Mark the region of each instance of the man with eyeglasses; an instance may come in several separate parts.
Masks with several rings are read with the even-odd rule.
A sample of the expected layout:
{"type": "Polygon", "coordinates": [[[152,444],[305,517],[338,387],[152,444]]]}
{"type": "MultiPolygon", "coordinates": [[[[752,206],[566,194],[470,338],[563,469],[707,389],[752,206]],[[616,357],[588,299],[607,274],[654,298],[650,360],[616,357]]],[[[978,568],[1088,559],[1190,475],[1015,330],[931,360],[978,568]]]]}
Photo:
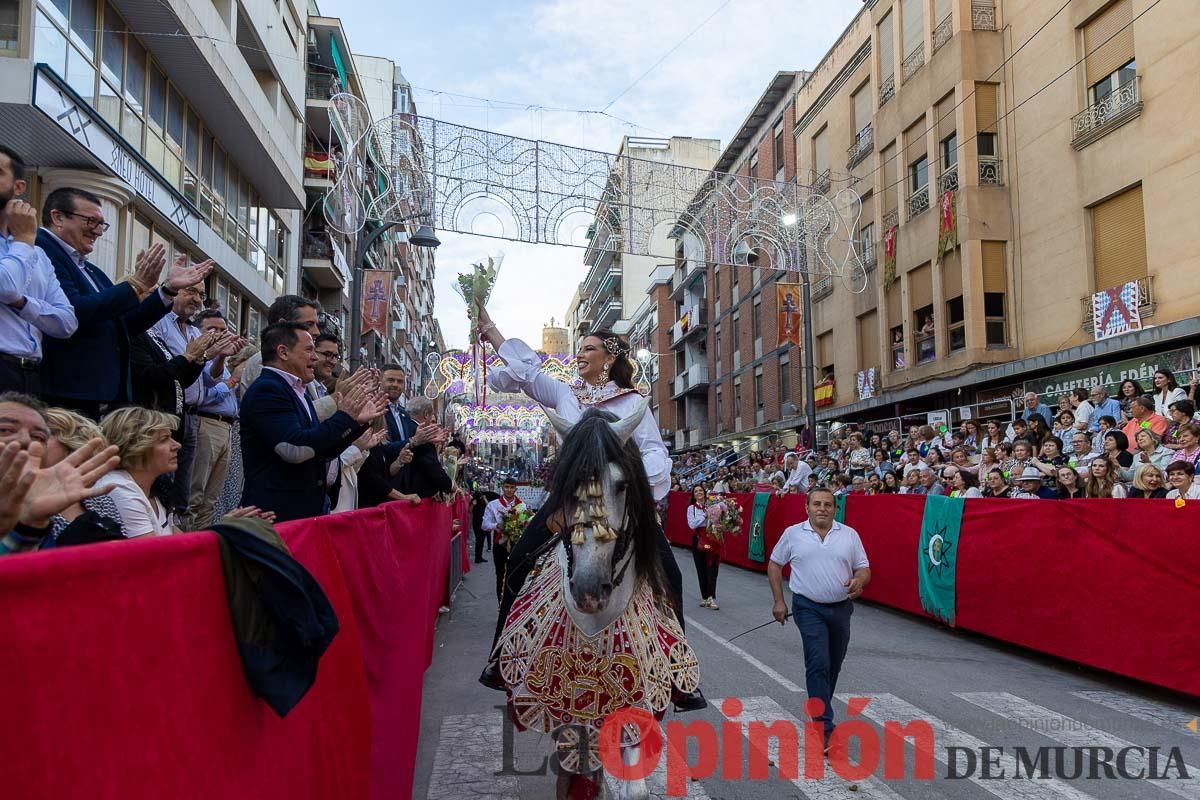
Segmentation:
{"type": "Polygon", "coordinates": [[[157,244],[137,254],[133,270],[118,284],[87,259],[108,227],[99,198],[90,192],[70,187],[55,190],[46,198],[36,242],[52,263],[57,279],[78,320],[78,329],[69,340],[46,339],[41,375],[43,393],[57,406],[73,409],[97,419],[104,408],[129,403],[133,398],[130,357],[130,338],[148,330],[171,310],[173,299],[183,288],[202,282],[212,268],[211,261],[191,266],[186,255],[177,257],[160,286],[159,279],[166,261],[165,247],[157,244]]]}
{"type": "MultiPolygon", "coordinates": [[[[183,387],[183,413],[176,436],[181,445],[178,455],[178,466],[172,478],[172,486],[167,502],[184,530],[190,530],[189,504],[192,467],[195,458],[199,423],[198,411],[205,398],[206,389],[218,383],[220,379],[212,377],[209,370],[203,370],[198,378],[183,387]]],[[[201,336],[201,330],[191,323],[191,319],[202,307],[206,294],[203,282],[181,288],[172,300],[171,309],[148,332],[151,338],[175,357],[184,355],[190,343],[201,336]]]]}
{"type": "Polygon", "coordinates": [[[35,246],[37,227],[36,209],[18,198],[26,191],[25,165],[18,153],[0,144],[0,388],[36,396],[41,392],[40,368],[43,336],[67,339],[79,325],[73,310],[60,286],[52,265],[42,250],[35,246]]]}

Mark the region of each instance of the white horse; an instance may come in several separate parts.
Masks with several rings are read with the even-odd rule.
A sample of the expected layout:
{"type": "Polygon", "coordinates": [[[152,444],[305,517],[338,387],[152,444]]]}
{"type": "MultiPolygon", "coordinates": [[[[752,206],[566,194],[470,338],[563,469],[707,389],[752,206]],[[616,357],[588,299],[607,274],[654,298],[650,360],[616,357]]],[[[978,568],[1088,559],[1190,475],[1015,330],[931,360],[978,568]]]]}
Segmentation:
{"type": "MultiPolygon", "coordinates": [[[[561,766],[557,789],[560,800],[591,796],[586,781],[605,786],[591,744],[606,715],[624,706],[636,706],[660,715],[669,703],[673,683],[684,691],[693,691],[699,683],[698,667],[669,606],[657,550],[658,528],[652,493],[638,451],[627,442],[648,408],[645,402],[629,417],[621,420],[602,410],[590,409],[573,426],[547,408],[547,415],[562,441],[546,503],[553,519],[557,519],[563,535],[532,571],[507,620],[498,645],[502,674],[509,689],[510,702],[520,725],[549,732],[575,731],[566,748],[559,738],[561,766]],[[579,744],[581,729],[593,739],[579,744]],[[660,643],[660,635],[670,642],[668,650],[660,643]]],[[[644,780],[610,780],[617,797],[628,800],[650,796],[644,780]]],[[[637,763],[640,754],[637,743],[625,743],[620,754],[627,765],[637,763]]]]}

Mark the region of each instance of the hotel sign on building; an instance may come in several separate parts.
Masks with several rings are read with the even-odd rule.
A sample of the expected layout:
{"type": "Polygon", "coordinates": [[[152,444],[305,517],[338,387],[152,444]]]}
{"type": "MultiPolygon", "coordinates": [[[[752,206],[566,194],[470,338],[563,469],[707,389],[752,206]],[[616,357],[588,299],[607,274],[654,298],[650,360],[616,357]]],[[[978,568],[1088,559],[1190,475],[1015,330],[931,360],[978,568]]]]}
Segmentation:
{"type": "Polygon", "coordinates": [[[175,225],[194,242],[198,242],[200,234],[200,219],[183,197],[171,187],[100,118],[96,116],[88,104],[77,99],[72,92],[54,79],[47,70],[39,68],[36,73],[34,105],[52,119],[114,174],[125,182],[141,197],[175,225]]]}

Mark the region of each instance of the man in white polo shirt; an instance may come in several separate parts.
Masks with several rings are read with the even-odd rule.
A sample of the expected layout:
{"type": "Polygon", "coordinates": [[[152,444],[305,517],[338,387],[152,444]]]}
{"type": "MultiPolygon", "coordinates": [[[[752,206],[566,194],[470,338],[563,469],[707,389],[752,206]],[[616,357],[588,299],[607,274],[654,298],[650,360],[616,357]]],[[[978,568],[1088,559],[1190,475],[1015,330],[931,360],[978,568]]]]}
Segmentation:
{"type": "Polygon", "coordinates": [[[822,700],[825,708],[816,718],[823,723],[827,753],[829,738],[834,728],[832,702],[840,669],[848,647],[853,600],[860,596],[870,577],[869,562],[858,534],[853,528],[834,521],[836,502],[833,492],[823,487],[810,490],[807,496],[807,521],[785,529],[770,558],[768,576],[774,599],[773,617],[783,625],[788,613],[782,589],[783,565],[791,565],[789,584],[792,595],[792,615],[802,637],[806,671],[806,687],[809,697],[822,700]]]}

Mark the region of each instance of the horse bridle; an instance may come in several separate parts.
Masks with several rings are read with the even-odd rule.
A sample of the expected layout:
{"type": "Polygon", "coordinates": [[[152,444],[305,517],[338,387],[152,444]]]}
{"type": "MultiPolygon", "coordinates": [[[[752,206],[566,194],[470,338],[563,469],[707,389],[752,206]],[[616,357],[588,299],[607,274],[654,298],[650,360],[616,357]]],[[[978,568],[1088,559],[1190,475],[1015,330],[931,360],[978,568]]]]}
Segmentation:
{"type": "MultiPolygon", "coordinates": [[[[607,510],[603,504],[603,488],[598,478],[592,478],[586,485],[580,484],[575,490],[576,512],[571,528],[571,538],[569,542],[564,541],[568,561],[567,570],[568,580],[573,576],[574,562],[572,546],[585,544],[585,529],[590,521],[594,538],[599,542],[616,541],[612,558],[614,565],[624,561],[612,578],[613,589],[620,585],[633,558],[625,559],[632,536],[623,527],[620,533],[612,527],[607,510]]],[[[543,547],[547,547],[563,538],[563,531],[556,534],[543,547]]]]}

